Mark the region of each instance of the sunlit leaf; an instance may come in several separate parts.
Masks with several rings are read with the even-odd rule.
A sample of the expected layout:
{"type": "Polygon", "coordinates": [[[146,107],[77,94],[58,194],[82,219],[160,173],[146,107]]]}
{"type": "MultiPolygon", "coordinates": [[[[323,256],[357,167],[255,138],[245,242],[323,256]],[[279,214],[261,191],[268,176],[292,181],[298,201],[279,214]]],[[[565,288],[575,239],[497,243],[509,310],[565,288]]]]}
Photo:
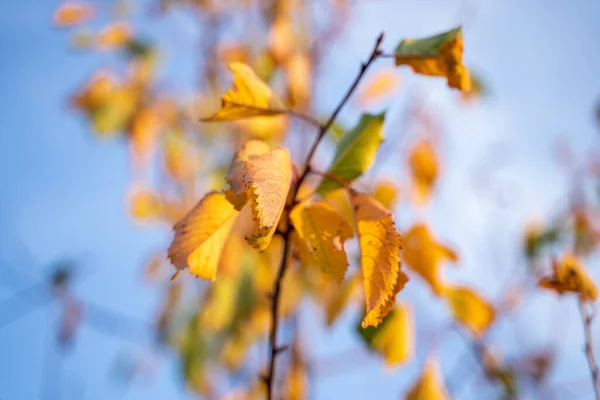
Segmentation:
{"type": "Polygon", "coordinates": [[[387,97],[398,89],[400,81],[398,74],[394,69],[383,69],[378,71],[364,83],[361,90],[357,94],[357,101],[360,106],[367,106],[384,98],[387,97]]]}
{"type": "Polygon", "coordinates": [[[449,87],[456,88],[464,92],[471,92],[472,84],[468,69],[462,64],[463,48],[462,28],[458,27],[449,31],[436,35],[424,38],[414,39],[405,39],[399,44],[395,51],[396,61],[396,65],[408,65],[417,73],[434,76],[445,76],[449,87]]]}
{"type": "MultiPolygon", "coordinates": [[[[351,130],[345,133],[337,145],[333,161],[327,172],[347,182],[351,182],[360,176],[370,168],[375,161],[376,153],[379,146],[383,140],[383,133],[384,113],[376,115],[363,114],[358,124],[351,130]]],[[[335,189],[342,187],[338,182],[325,178],[318,187],[318,194],[325,195],[335,189]]]]}
{"type": "Polygon", "coordinates": [[[130,213],[133,218],[140,221],[155,220],[162,214],[162,200],[155,194],[145,190],[139,190],[131,194],[130,205],[130,213]]]}
{"type": "Polygon", "coordinates": [[[413,180],[413,185],[415,197],[418,203],[424,203],[430,196],[438,177],[439,171],[439,166],[438,157],[434,148],[430,142],[425,140],[421,140],[416,143],[411,150],[409,157],[409,165],[413,180]]]}
{"type": "Polygon", "coordinates": [[[450,398],[442,382],[439,364],[436,360],[429,358],[425,364],[422,374],[419,379],[406,395],[405,400],[448,400],[450,398]]]}
{"type": "Polygon", "coordinates": [[[352,201],[356,217],[359,238],[360,256],[364,282],[366,305],[366,315],[362,323],[363,328],[370,326],[376,327],[390,311],[395,303],[397,294],[404,286],[409,279],[401,270],[400,260],[401,236],[396,230],[390,212],[368,194],[353,194],[352,201]]]}
{"type": "Polygon", "coordinates": [[[168,251],[168,256],[174,266],[178,269],[190,268],[190,272],[201,278],[214,281],[216,277],[218,262],[224,245],[237,215],[237,212],[223,194],[214,192],[209,193],[180,221],[174,226],[175,236],[168,251]]]}
{"type": "Polygon", "coordinates": [[[375,199],[381,203],[385,208],[391,209],[395,206],[397,199],[398,195],[398,191],[397,186],[392,182],[388,181],[384,181],[376,184],[373,195],[375,199]]]}
{"type": "Polygon", "coordinates": [[[587,274],[578,259],[570,253],[566,253],[560,261],[554,260],[552,265],[553,269],[553,275],[542,278],[539,282],[539,286],[552,290],[560,294],[567,292],[576,293],[582,300],[589,301],[595,301],[598,296],[598,290],[594,282],[587,274]]]}
{"type": "Polygon", "coordinates": [[[85,3],[73,2],[68,1],[61,4],[55,11],[53,17],[53,22],[55,26],[66,27],[78,25],[91,19],[95,12],[93,5],[85,3]]]}
{"type": "Polygon", "coordinates": [[[444,281],[440,271],[442,261],[448,261],[455,262],[459,259],[454,251],[448,247],[437,242],[426,225],[422,224],[416,224],[406,233],[403,242],[403,259],[412,270],[416,272],[424,279],[428,282],[435,294],[441,294],[444,285],[444,281]]]}
{"type": "Polygon", "coordinates": [[[233,83],[230,89],[221,97],[221,109],[216,113],[210,117],[201,119],[204,121],[229,121],[247,117],[264,116],[285,113],[287,109],[283,102],[274,94],[269,86],[259,78],[253,70],[248,65],[238,62],[231,62],[229,67],[233,74],[233,83]]]}
{"type": "Polygon", "coordinates": [[[131,37],[131,30],[128,24],[124,22],[116,22],[104,28],[96,37],[96,44],[100,49],[107,50],[115,49],[123,47],[128,43],[131,37]]]}
{"type": "Polygon", "coordinates": [[[446,286],[443,290],[443,295],[446,299],[449,305],[451,313],[456,320],[468,328],[475,336],[480,337],[486,332],[495,319],[495,310],[493,306],[470,288],[464,287],[460,287],[446,286]]]}
{"type": "Polygon", "coordinates": [[[246,142],[236,155],[230,167],[227,178],[232,188],[227,198],[239,209],[250,200],[254,222],[254,230],[251,236],[247,237],[248,242],[255,248],[262,252],[267,247],[276,229],[285,206],[292,179],[292,166],[289,151],[282,147],[271,150],[267,144],[259,140],[251,140],[246,142]]]}
{"type": "Polygon", "coordinates": [[[341,216],[337,213],[326,202],[322,202],[310,205],[303,203],[298,204],[290,213],[290,217],[293,224],[300,237],[307,242],[309,250],[320,266],[323,272],[330,274],[338,284],[342,282],[348,265],[346,254],[343,246],[345,241],[353,236],[352,228],[347,224],[341,216]]]}
{"type": "Polygon", "coordinates": [[[407,305],[399,305],[394,307],[390,313],[385,317],[380,325],[376,327],[369,327],[365,329],[358,327],[358,331],[361,336],[368,346],[381,355],[384,359],[387,366],[396,366],[407,362],[413,357],[414,349],[414,319],[411,308],[407,305]]]}

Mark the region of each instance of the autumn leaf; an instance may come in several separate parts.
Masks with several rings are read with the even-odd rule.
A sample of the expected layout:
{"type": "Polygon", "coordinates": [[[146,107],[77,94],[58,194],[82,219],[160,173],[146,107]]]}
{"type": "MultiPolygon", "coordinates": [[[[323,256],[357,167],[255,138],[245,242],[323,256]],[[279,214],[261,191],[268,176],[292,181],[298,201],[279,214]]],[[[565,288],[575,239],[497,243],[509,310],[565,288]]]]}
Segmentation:
{"type": "Polygon", "coordinates": [[[160,217],[162,213],[162,200],[155,194],[145,190],[135,190],[130,195],[130,215],[135,219],[141,221],[154,220],[160,217]]]}
{"type": "Polygon", "coordinates": [[[419,379],[406,395],[405,400],[447,400],[450,398],[443,384],[441,377],[439,363],[430,357],[426,362],[421,376],[419,379]]]}
{"type": "Polygon", "coordinates": [[[477,337],[481,337],[487,330],[493,322],[496,314],[493,306],[471,289],[466,287],[460,287],[446,286],[443,290],[443,295],[449,304],[450,310],[455,320],[465,326],[477,337]]]}
{"type": "MultiPolygon", "coordinates": [[[[360,176],[373,165],[375,161],[376,153],[379,146],[383,140],[383,133],[384,113],[376,115],[363,114],[358,124],[351,130],[345,133],[337,145],[333,161],[327,172],[328,174],[333,175],[349,183],[360,176]]],[[[326,178],[323,179],[317,190],[319,194],[324,195],[335,189],[342,187],[339,182],[326,178]]]]}
{"type": "Polygon", "coordinates": [[[577,294],[583,301],[595,301],[598,296],[598,290],[594,282],[586,273],[579,261],[574,255],[567,252],[560,261],[554,260],[552,266],[554,273],[550,276],[542,278],[539,282],[539,286],[545,288],[550,289],[560,294],[567,292],[572,292],[577,294]]]}
{"type": "Polygon", "coordinates": [[[449,87],[458,89],[464,92],[471,92],[472,84],[468,69],[462,64],[463,48],[462,28],[458,27],[449,31],[436,35],[424,38],[416,39],[405,39],[398,46],[395,51],[396,65],[407,65],[411,67],[413,71],[424,75],[437,76],[445,76],[449,87]]]}
{"type": "Polygon", "coordinates": [[[168,250],[168,256],[174,266],[179,270],[190,267],[190,272],[203,279],[215,281],[217,268],[221,253],[236,217],[238,213],[222,193],[210,192],[181,220],[174,226],[175,236],[168,250]]]}
{"type": "Polygon", "coordinates": [[[356,289],[360,283],[358,274],[356,277],[353,277],[342,282],[341,286],[328,282],[329,283],[323,294],[323,306],[325,311],[326,323],[328,327],[333,326],[337,319],[344,311],[351,302],[356,289]]]}
{"type": "Polygon", "coordinates": [[[93,17],[95,10],[91,4],[72,2],[65,2],[56,9],[53,16],[53,22],[55,26],[64,27],[69,27],[78,25],[89,20],[93,17]]]}
{"type": "Polygon", "coordinates": [[[394,207],[396,203],[398,195],[396,185],[392,182],[388,181],[378,182],[374,189],[373,195],[375,199],[381,203],[385,207],[389,209],[394,207]]]}
{"type": "Polygon", "coordinates": [[[236,154],[227,175],[227,179],[231,185],[231,189],[228,194],[228,198],[239,211],[250,200],[254,222],[253,234],[246,239],[252,246],[260,251],[264,251],[272,238],[284,209],[292,179],[292,166],[288,149],[282,147],[271,150],[265,142],[258,140],[248,140],[236,154]]]}
{"type": "Polygon", "coordinates": [[[124,22],[116,22],[104,28],[96,37],[96,44],[98,48],[105,50],[110,50],[120,48],[126,45],[131,40],[131,30],[128,24],[124,22]]]}
{"type": "Polygon", "coordinates": [[[216,332],[221,331],[229,327],[235,315],[239,285],[239,280],[235,277],[227,276],[220,279],[212,286],[200,314],[200,320],[202,327],[208,331],[216,332]]]}
{"type": "Polygon", "coordinates": [[[404,286],[409,279],[401,270],[400,260],[401,236],[396,230],[390,212],[378,202],[370,196],[365,194],[354,193],[352,199],[359,239],[360,257],[363,275],[367,313],[362,323],[363,328],[370,326],[376,327],[390,311],[395,303],[397,294],[404,286]]]}
{"type": "Polygon", "coordinates": [[[448,247],[437,242],[426,225],[422,224],[415,224],[405,235],[403,245],[403,258],[409,267],[427,281],[435,294],[441,294],[444,284],[443,278],[440,273],[441,263],[446,260],[453,262],[457,261],[458,257],[454,251],[448,247]]]}
{"type": "Polygon", "coordinates": [[[289,104],[296,109],[306,109],[310,103],[312,91],[312,80],[311,61],[306,53],[301,52],[297,52],[288,59],[286,67],[288,83],[288,96],[289,104]]]}
{"type": "Polygon", "coordinates": [[[210,117],[201,119],[201,121],[209,122],[214,121],[228,121],[251,117],[274,115],[287,112],[287,108],[282,101],[278,97],[274,95],[270,87],[258,77],[254,71],[246,64],[238,62],[231,62],[229,67],[233,74],[233,83],[230,89],[221,97],[221,109],[216,113],[210,117]]]}
{"type": "Polygon", "coordinates": [[[415,144],[411,150],[409,157],[409,165],[413,180],[415,197],[418,203],[424,203],[430,196],[439,174],[439,166],[438,157],[435,150],[430,142],[425,140],[421,140],[415,144]]]}
{"type": "Polygon", "coordinates": [[[357,101],[360,106],[365,107],[379,100],[388,96],[398,89],[400,81],[397,72],[393,69],[382,69],[371,77],[365,82],[362,90],[357,93],[357,101]]]}
{"type": "Polygon", "coordinates": [[[383,357],[387,366],[393,367],[407,362],[412,358],[414,350],[414,319],[411,308],[407,305],[398,305],[385,317],[380,325],[376,327],[370,327],[363,329],[359,326],[357,330],[367,345],[383,357]]]}
{"type": "Polygon", "coordinates": [[[343,245],[345,241],[353,236],[352,228],[348,225],[340,215],[336,212],[326,202],[322,202],[310,205],[303,203],[298,204],[290,213],[290,218],[295,228],[299,235],[307,244],[310,252],[320,266],[322,271],[332,276],[339,285],[342,281],[348,265],[346,254],[343,245]]]}

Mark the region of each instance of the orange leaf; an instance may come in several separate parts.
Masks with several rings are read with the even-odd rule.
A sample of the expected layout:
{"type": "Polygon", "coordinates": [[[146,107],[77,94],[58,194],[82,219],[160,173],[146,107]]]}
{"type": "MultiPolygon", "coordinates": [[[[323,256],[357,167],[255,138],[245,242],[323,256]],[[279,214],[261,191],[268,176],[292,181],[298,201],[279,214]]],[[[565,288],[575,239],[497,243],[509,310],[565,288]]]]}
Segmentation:
{"type": "Polygon", "coordinates": [[[65,2],[56,9],[53,16],[54,25],[61,27],[68,27],[78,25],[89,20],[93,17],[95,11],[94,7],[90,4],[71,2],[65,2]]]}

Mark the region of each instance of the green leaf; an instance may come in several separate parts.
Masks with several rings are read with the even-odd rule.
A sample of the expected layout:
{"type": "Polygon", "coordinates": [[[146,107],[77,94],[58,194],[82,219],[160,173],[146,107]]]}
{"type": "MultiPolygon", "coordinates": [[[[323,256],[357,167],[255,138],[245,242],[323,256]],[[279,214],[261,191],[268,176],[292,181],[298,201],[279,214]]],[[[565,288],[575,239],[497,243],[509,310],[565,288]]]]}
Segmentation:
{"type": "Polygon", "coordinates": [[[462,40],[462,30],[460,26],[456,28],[433,36],[417,39],[403,39],[395,50],[395,56],[422,56],[439,57],[441,48],[444,44],[451,42],[453,40],[458,39],[462,40]]]}
{"type": "MultiPolygon", "coordinates": [[[[377,115],[367,114],[363,114],[358,124],[344,135],[338,143],[333,161],[327,172],[338,177],[347,182],[350,182],[360,176],[368,169],[372,166],[375,160],[377,150],[383,139],[383,127],[385,112],[377,115]]],[[[321,183],[317,191],[319,194],[324,195],[336,189],[343,187],[338,182],[325,178],[321,183]]]]}

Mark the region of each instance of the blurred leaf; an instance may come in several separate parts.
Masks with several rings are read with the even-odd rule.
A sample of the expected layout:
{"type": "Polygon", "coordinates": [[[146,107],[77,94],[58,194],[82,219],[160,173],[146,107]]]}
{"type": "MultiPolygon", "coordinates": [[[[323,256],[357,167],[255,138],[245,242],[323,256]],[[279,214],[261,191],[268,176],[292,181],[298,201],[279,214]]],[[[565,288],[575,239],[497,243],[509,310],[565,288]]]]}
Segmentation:
{"type": "Polygon", "coordinates": [[[289,59],[286,66],[288,85],[288,92],[289,104],[297,109],[306,109],[310,103],[312,92],[312,78],[311,61],[305,52],[295,52],[289,59]]]}
{"type": "Polygon", "coordinates": [[[223,247],[238,213],[222,193],[210,192],[202,198],[190,212],[174,226],[175,236],[168,250],[168,256],[174,266],[179,270],[189,267],[191,273],[203,279],[215,281],[216,277],[218,264],[223,247]]]}
{"type": "Polygon", "coordinates": [[[417,73],[434,76],[445,76],[449,87],[458,89],[464,92],[469,92],[472,88],[471,78],[466,68],[462,63],[463,47],[462,29],[459,27],[437,35],[424,38],[416,39],[404,39],[398,46],[395,51],[396,61],[396,65],[408,65],[417,73]]]}
{"type": "MultiPolygon", "coordinates": [[[[347,132],[337,144],[336,151],[333,161],[327,172],[349,183],[360,176],[373,165],[378,147],[383,142],[383,133],[384,113],[376,115],[366,114],[362,115],[359,122],[352,130],[347,132]]],[[[324,178],[317,190],[319,194],[324,195],[332,191],[341,187],[340,183],[324,178]]]]}
{"type": "Polygon", "coordinates": [[[567,252],[560,261],[554,260],[552,265],[553,271],[553,275],[542,278],[539,282],[539,286],[545,288],[550,289],[560,294],[567,292],[577,293],[580,298],[584,301],[595,301],[598,296],[598,290],[594,282],[586,273],[583,267],[575,256],[567,252]]]}
{"type": "Polygon", "coordinates": [[[415,199],[420,203],[425,202],[430,196],[438,177],[439,171],[439,167],[438,158],[434,148],[430,142],[425,140],[420,140],[412,147],[409,157],[409,165],[413,180],[415,199]]]}
{"type": "Polygon", "coordinates": [[[362,88],[357,94],[358,104],[363,107],[367,106],[382,99],[390,95],[398,89],[400,81],[398,74],[395,70],[386,68],[378,71],[372,76],[367,79],[362,88]]]}
{"type": "Polygon", "coordinates": [[[410,389],[405,398],[407,400],[446,400],[451,399],[443,385],[441,377],[440,378],[439,363],[435,360],[429,358],[426,362],[421,376],[414,386],[410,389]]]}
{"type": "Polygon", "coordinates": [[[100,31],[96,37],[96,46],[100,49],[105,50],[109,50],[126,47],[132,37],[130,26],[124,22],[117,22],[107,26],[101,31],[100,31]]]}
{"type": "Polygon", "coordinates": [[[370,326],[376,327],[390,311],[395,303],[397,294],[404,286],[409,279],[401,270],[400,260],[401,236],[396,230],[390,212],[368,194],[353,194],[352,201],[356,215],[358,231],[361,263],[363,273],[367,313],[362,323],[363,328],[370,326]]]}
{"type": "Polygon", "coordinates": [[[265,142],[258,140],[248,140],[236,154],[228,172],[227,178],[232,188],[228,193],[228,199],[240,210],[250,199],[254,223],[254,231],[247,239],[252,246],[260,251],[264,251],[271,240],[284,209],[292,179],[292,166],[289,151],[285,148],[280,147],[272,150],[265,142]]]}
{"type": "Polygon", "coordinates": [[[62,27],[69,27],[81,24],[93,18],[95,11],[94,5],[72,1],[68,1],[61,4],[55,11],[53,17],[53,22],[55,26],[62,27]]]}
{"type": "Polygon", "coordinates": [[[374,190],[373,197],[382,204],[385,208],[392,209],[396,204],[398,195],[398,191],[397,187],[393,182],[389,181],[377,182],[374,190]]]}
{"type": "Polygon", "coordinates": [[[352,229],[339,214],[334,211],[328,204],[324,202],[309,205],[302,203],[298,204],[290,213],[290,218],[301,239],[305,241],[310,252],[320,266],[322,271],[332,276],[338,284],[341,284],[348,265],[346,254],[343,246],[345,241],[354,236],[352,229]]]}
{"type": "Polygon", "coordinates": [[[230,89],[221,97],[222,102],[221,109],[216,113],[210,117],[200,119],[203,121],[209,122],[214,121],[228,121],[251,117],[273,115],[287,112],[287,108],[281,100],[274,95],[270,87],[260,79],[252,69],[248,65],[238,62],[231,62],[229,67],[233,74],[233,83],[230,89]]]}
{"type": "Polygon", "coordinates": [[[495,311],[492,305],[482,298],[475,292],[471,289],[466,287],[460,287],[446,286],[443,290],[443,295],[448,302],[452,315],[457,321],[465,326],[477,337],[481,337],[487,330],[493,322],[495,318],[495,311]]]}
{"type": "Polygon", "coordinates": [[[130,214],[134,219],[142,221],[155,220],[161,216],[162,212],[162,203],[160,198],[153,193],[143,190],[132,192],[130,203],[130,214]]]}

